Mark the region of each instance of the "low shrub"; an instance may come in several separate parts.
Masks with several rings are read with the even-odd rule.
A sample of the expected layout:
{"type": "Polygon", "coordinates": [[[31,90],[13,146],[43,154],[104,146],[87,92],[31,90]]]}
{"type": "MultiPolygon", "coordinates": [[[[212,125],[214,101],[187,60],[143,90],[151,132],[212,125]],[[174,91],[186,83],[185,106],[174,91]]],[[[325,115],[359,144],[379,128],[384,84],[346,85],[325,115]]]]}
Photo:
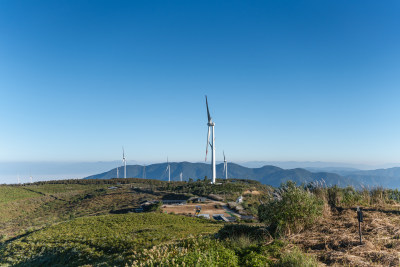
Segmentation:
{"type": "Polygon", "coordinates": [[[266,239],[270,238],[270,234],[268,232],[265,227],[247,225],[245,224],[227,224],[221,229],[219,231],[217,235],[221,240],[228,239],[226,238],[232,239],[244,236],[248,237],[252,240],[257,241],[257,242],[266,240],[266,239]]]}
{"type": "Polygon", "coordinates": [[[133,257],[136,258],[132,261],[131,266],[239,266],[239,260],[234,251],[224,246],[220,241],[207,238],[200,238],[194,239],[188,239],[173,244],[157,246],[147,250],[146,249],[138,253],[133,257]]]}
{"type": "Polygon", "coordinates": [[[335,186],[329,187],[327,190],[327,197],[328,203],[331,207],[335,207],[339,206],[342,200],[342,193],[341,188],[339,188],[336,184],[335,186]]]}
{"type": "Polygon", "coordinates": [[[348,186],[350,187],[343,188],[342,191],[343,198],[342,199],[342,205],[348,206],[352,206],[359,205],[363,202],[363,197],[362,192],[356,190],[352,187],[348,186]]]}
{"type": "Polygon", "coordinates": [[[247,266],[251,267],[255,266],[266,267],[270,266],[272,263],[271,258],[270,260],[268,256],[261,254],[260,254],[254,251],[251,251],[251,252],[247,254],[243,257],[241,262],[241,266],[247,266]]]}
{"type": "Polygon", "coordinates": [[[318,263],[314,256],[310,256],[302,252],[297,248],[296,248],[291,251],[289,251],[281,255],[281,257],[278,262],[275,263],[274,266],[281,267],[314,267],[318,266],[318,263]]]}
{"type": "Polygon", "coordinates": [[[296,186],[295,182],[289,181],[282,185],[277,191],[274,198],[264,204],[259,206],[258,215],[260,221],[265,223],[271,232],[277,236],[290,234],[292,232],[297,232],[314,223],[316,219],[322,215],[323,207],[323,201],[317,198],[310,192],[301,187],[296,186]]]}

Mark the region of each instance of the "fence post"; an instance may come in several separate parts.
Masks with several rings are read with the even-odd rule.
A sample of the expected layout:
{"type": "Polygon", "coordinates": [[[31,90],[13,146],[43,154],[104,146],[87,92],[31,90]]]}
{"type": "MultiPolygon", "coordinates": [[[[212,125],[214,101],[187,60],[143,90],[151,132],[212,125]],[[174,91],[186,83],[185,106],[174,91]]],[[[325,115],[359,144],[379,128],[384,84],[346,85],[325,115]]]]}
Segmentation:
{"type": "Polygon", "coordinates": [[[363,222],[363,214],[361,208],[357,206],[357,216],[359,224],[359,233],[360,241],[360,245],[362,245],[362,239],[361,226],[361,222],[363,222]]]}

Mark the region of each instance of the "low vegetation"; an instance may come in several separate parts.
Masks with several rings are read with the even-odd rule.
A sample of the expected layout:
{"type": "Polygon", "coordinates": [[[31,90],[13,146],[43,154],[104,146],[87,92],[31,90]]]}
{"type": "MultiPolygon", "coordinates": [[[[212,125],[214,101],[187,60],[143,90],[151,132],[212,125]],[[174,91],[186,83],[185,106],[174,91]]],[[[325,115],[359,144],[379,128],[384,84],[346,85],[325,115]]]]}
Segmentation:
{"type": "Polygon", "coordinates": [[[6,204],[17,200],[28,199],[34,197],[38,197],[39,193],[31,191],[25,187],[19,186],[0,186],[0,204],[6,204]]]}
{"type": "Polygon", "coordinates": [[[130,179],[112,179],[108,180],[74,180],[42,182],[28,185],[0,186],[0,266],[103,266],[107,265],[124,266],[315,266],[322,263],[329,265],[368,266],[396,266],[400,265],[398,250],[400,246],[400,194],[398,190],[389,190],[381,188],[363,189],[328,187],[319,182],[306,185],[299,185],[289,182],[277,188],[262,185],[257,182],[245,180],[220,180],[220,185],[210,185],[208,181],[174,182],[170,183],[156,180],[130,179]],[[222,209],[221,203],[235,202],[239,196],[243,196],[243,214],[255,215],[259,222],[243,220],[238,223],[228,223],[177,215],[163,214],[160,199],[188,199],[193,196],[206,197],[211,196],[218,199],[216,206],[222,209]],[[358,226],[355,209],[357,205],[364,209],[363,235],[365,241],[360,245],[358,239],[358,226]],[[144,202],[151,203],[147,212],[130,214],[144,202]]]}
{"type": "Polygon", "coordinates": [[[271,199],[266,203],[259,206],[259,219],[267,225],[270,232],[278,236],[281,235],[288,235],[294,232],[298,232],[311,225],[320,217],[322,216],[323,206],[323,201],[310,192],[301,187],[296,186],[296,184],[290,181],[278,188],[271,199]]]}
{"type": "Polygon", "coordinates": [[[0,263],[13,265],[18,264],[23,264],[27,266],[54,265],[67,266],[77,266],[85,263],[98,264],[115,264],[120,265],[134,259],[134,254],[144,249],[149,249],[157,245],[201,234],[214,233],[223,225],[194,218],[154,213],[109,215],[93,217],[84,217],[51,226],[43,230],[34,232],[15,241],[6,243],[0,251],[1,258],[0,263]]]}

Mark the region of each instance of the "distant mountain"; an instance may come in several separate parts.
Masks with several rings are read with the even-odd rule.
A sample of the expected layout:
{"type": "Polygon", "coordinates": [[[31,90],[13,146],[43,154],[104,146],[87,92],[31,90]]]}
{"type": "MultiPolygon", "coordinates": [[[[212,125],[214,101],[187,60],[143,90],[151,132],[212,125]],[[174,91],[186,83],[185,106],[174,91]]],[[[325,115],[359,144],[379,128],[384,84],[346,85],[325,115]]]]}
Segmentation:
{"type": "Polygon", "coordinates": [[[333,162],[311,161],[250,161],[246,162],[236,162],[245,167],[256,168],[261,167],[267,165],[271,165],[279,167],[284,169],[288,169],[301,168],[313,171],[315,171],[310,169],[316,169],[328,171],[330,172],[329,169],[333,169],[337,170],[341,169],[346,170],[344,169],[367,170],[384,169],[396,167],[400,167],[400,163],[389,163],[376,165],[362,164],[353,163],[333,162]]]}
{"type": "Polygon", "coordinates": [[[307,167],[303,169],[305,169],[312,172],[327,172],[339,174],[339,175],[344,176],[351,174],[355,172],[362,171],[359,169],[347,167],[325,167],[321,168],[311,167],[307,167]]]}
{"type": "Polygon", "coordinates": [[[324,168],[307,168],[307,170],[312,171],[319,171],[324,170],[332,173],[336,173],[350,180],[356,181],[363,186],[371,187],[375,187],[379,186],[387,188],[400,188],[400,168],[398,167],[390,168],[386,169],[366,170],[361,170],[352,168],[334,167],[328,167],[324,168]]]}
{"type": "Polygon", "coordinates": [[[346,175],[347,178],[357,181],[363,185],[368,186],[381,186],[387,188],[400,188],[400,167],[393,167],[395,168],[382,169],[362,171],[361,170],[352,172],[346,175]]]}
{"type": "MultiPolygon", "coordinates": [[[[260,168],[249,168],[233,163],[228,163],[228,174],[229,178],[236,178],[257,180],[264,184],[278,186],[282,183],[288,180],[292,180],[299,184],[320,180],[324,180],[327,185],[335,185],[344,186],[351,185],[357,187],[361,185],[358,182],[346,177],[343,177],[335,173],[323,172],[314,173],[304,169],[299,168],[286,170],[275,166],[264,166],[260,168]]],[[[182,171],[183,179],[187,181],[190,177],[195,180],[202,179],[206,176],[211,177],[210,164],[200,163],[179,162],[181,163],[170,163],[171,171],[171,181],[179,181],[180,174],[182,171]]],[[[159,163],[146,166],[146,178],[164,180],[168,180],[168,174],[166,173],[167,163],[159,163]]],[[[144,178],[144,166],[138,165],[127,165],[127,177],[144,178]]],[[[110,171],[86,177],[86,179],[108,179],[117,177],[117,170],[115,168],[110,171]]],[[[217,177],[224,177],[223,170],[223,164],[216,165],[217,177]]],[[[123,177],[123,167],[119,167],[119,178],[123,177]]]]}

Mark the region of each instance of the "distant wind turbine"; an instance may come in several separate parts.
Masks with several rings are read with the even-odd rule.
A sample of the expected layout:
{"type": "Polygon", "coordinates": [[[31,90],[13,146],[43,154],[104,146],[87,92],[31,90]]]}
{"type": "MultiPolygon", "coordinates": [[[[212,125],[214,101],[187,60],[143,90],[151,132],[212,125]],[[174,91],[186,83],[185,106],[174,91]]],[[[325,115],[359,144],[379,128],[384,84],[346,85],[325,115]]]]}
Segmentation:
{"type": "Polygon", "coordinates": [[[180,180],[182,183],[183,174],[181,171],[180,176],[180,180]]]}
{"type": "Polygon", "coordinates": [[[225,155],[223,150],[224,162],[224,168],[225,178],[228,179],[228,162],[226,160],[225,155]]]}
{"type": "Polygon", "coordinates": [[[168,182],[170,182],[170,167],[168,157],[167,158],[167,166],[166,171],[168,171],[168,182]]]}
{"type": "Polygon", "coordinates": [[[207,113],[208,117],[208,124],[207,122],[208,128],[207,143],[206,150],[206,154],[205,161],[207,161],[208,146],[210,145],[211,149],[212,149],[211,160],[212,180],[212,184],[215,184],[216,182],[216,174],[215,155],[215,139],[214,128],[215,124],[216,123],[212,122],[212,118],[211,118],[208,106],[207,96],[205,96],[206,100],[207,113]],[[210,127],[212,132],[212,138],[210,143],[210,141],[210,127]]]}
{"type": "Polygon", "coordinates": [[[122,161],[124,165],[124,178],[126,178],[126,159],[124,153],[124,149],[122,146],[123,152],[123,156],[122,161]]]}
{"type": "Polygon", "coordinates": [[[117,167],[117,178],[119,178],[119,167],[117,167]]]}

